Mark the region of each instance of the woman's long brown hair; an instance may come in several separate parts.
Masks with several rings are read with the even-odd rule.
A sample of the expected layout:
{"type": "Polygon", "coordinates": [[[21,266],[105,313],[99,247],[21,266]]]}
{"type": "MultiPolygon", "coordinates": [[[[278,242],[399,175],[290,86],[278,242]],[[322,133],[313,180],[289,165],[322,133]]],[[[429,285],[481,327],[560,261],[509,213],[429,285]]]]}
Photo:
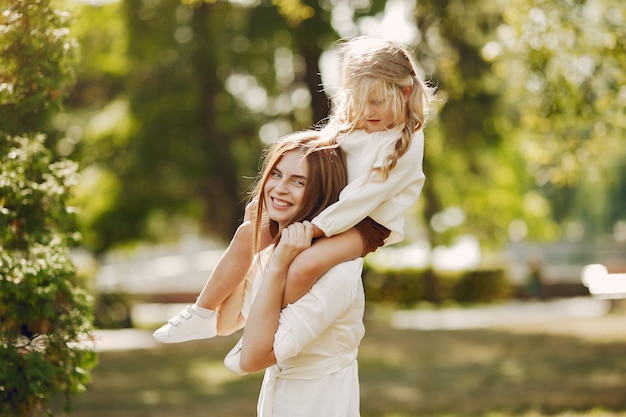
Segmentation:
{"type": "Polygon", "coordinates": [[[276,222],[270,221],[267,217],[266,203],[263,190],[270,174],[277,164],[286,153],[293,151],[301,152],[308,165],[309,172],[304,194],[302,207],[293,217],[289,223],[311,220],[327,207],[338,200],[340,192],[347,184],[347,171],[344,152],[337,146],[325,146],[320,143],[318,132],[312,131],[303,131],[290,134],[274,141],[263,155],[262,170],[253,192],[252,199],[256,199],[258,203],[253,222],[255,229],[252,245],[255,253],[261,249],[261,235],[264,222],[269,222],[270,231],[276,241],[278,234],[278,226],[276,222]]]}

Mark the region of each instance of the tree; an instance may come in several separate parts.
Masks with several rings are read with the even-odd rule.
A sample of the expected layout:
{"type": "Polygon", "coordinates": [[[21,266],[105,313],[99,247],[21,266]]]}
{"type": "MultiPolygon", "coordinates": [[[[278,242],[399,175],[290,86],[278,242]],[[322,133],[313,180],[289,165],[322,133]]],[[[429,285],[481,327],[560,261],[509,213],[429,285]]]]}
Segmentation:
{"type": "Polygon", "coordinates": [[[532,227],[532,237],[538,239],[552,237],[554,228],[548,212],[534,213],[528,210],[523,202],[525,194],[534,186],[525,173],[524,160],[511,136],[516,129],[514,121],[518,114],[503,106],[503,94],[507,89],[507,80],[494,74],[492,64],[485,56],[485,47],[502,21],[501,10],[495,3],[481,1],[470,4],[459,2],[443,2],[434,0],[419,3],[416,9],[416,20],[420,32],[415,49],[418,60],[437,88],[436,99],[433,105],[434,118],[426,127],[426,144],[424,166],[427,179],[423,192],[424,218],[430,228],[432,244],[446,244],[461,234],[473,234],[486,246],[498,246],[508,241],[510,225],[519,217],[526,218],[532,227]]]}
{"type": "Polygon", "coordinates": [[[583,223],[587,237],[608,232],[622,214],[615,213],[612,207],[623,207],[619,170],[625,163],[623,115],[625,103],[623,90],[625,57],[624,8],[614,0],[589,0],[573,2],[556,2],[541,0],[508,1],[505,8],[494,2],[475,2],[470,6],[462,2],[421,1],[416,8],[417,24],[421,34],[416,48],[419,60],[438,86],[437,117],[427,128],[425,165],[428,179],[424,188],[426,217],[433,230],[433,242],[444,241],[461,233],[470,233],[479,237],[482,243],[501,245],[509,240],[527,239],[539,241],[575,238],[568,228],[568,222],[583,223]],[[459,206],[466,215],[462,222],[448,210],[459,206]]]}
{"type": "Polygon", "coordinates": [[[570,3],[539,0],[517,0],[511,3],[511,9],[503,14],[503,20],[491,45],[495,72],[509,81],[505,99],[510,109],[516,107],[519,127],[513,136],[527,163],[527,169],[540,193],[550,200],[555,220],[566,225],[563,238],[574,240],[610,233],[617,221],[624,219],[623,169],[626,164],[625,125],[623,116],[626,109],[626,98],[624,87],[626,76],[623,69],[626,64],[626,31],[623,24],[626,14],[623,4],[616,0],[589,0],[570,3]],[[568,224],[576,225],[568,232],[568,224]]]}
{"type": "Polygon", "coordinates": [[[89,370],[95,363],[95,352],[77,345],[91,330],[91,298],[78,284],[74,267],[68,255],[68,248],[76,239],[68,199],[75,180],[76,163],[66,160],[53,161],[42,134],[50,117],[60,106],[64,84],[71,79],[73,43],[68,34],[66,15],[54,6],[50,0],[13,0],[2,9],[0,47],[2,58],[0,65],[0,236],[0,415],[10,417],[35,415],[45,410],[47,402],[61,393],[69,400],[70,395],[81,392],[89,379],[89,370]]]}
{"type": "Polygon", "coordinates": [[[99,253],[115,245],[134,240],[174,238],[189,229],[189,219],[202,225],[201,232],[228,240],[241,219],[246,193],[256,172],[263,145],[260,137],[274,138],[296,129],[306,128],[328,115],[327,97],[320,90],[319,59],[324,47],[335,39],[330,24],[330,12],[314,4],[279,2],[275,5],[263,4],[257,8],[222,2],[165,0],[156,4],[128,0],[100,7],[84,6],[81,12],[87,21],[100,25],[97,30],[87,30],[78,23],[76,29],[90,59],[80,63],[79,81],[67,104],[86,118],[84,136],[76,148],[76,157],[81,160],[88,177],[95,176],[100,192],[96,199],[90,191],[76,203],[87,208],[81,219],[86,236],[85,244],[99,253]],[[84,109],[93,90],[108,92],[109,106],[97,101],[91,114],[84,109]],[[101,62],[107,76],[98,77],[91,68],[92,62],[101,62]],[[105,128],[92,129],[96,121],[109,120],[105,128]],[[116,58],[109,48],[114,40],[118,46],[116,58]],[[115,14],[123,17],[122,30],[115,14]],[[115,88],[121,78],[124,89],[115,88]],[[103,52],[94,57],[97,47],[103,52]]]}
{"type": "MultiPolygon", "coordinates": [[[[240,218],[249,178],[255,175],[263,139],[273,138],[292,130],[308,127],[327,116],[327,97],[320,91],[319,58],[339,36],[352,36],[388,4],[383,0],[336,2],[309,0],[264,0],[257,2],[189,0],[164,0],[157,2],[126,0],[97,7],[84,6],[90,28],[81,35],[86,57],[79,67],[79,83],[67,103],[84,117],[84,135],[76,146],[76,156],[98,194],[86,191],[78,204],[85,209],[81,220],[87,246],[99,252],[133,239],[176,237],[191,223],[202,223],[204,232],[228,239],[240,218]],[[104,92],[86,112],[84,106],[94,92],[104,92]]],[[[432,118],[426,129],[425,167],[427,180],[420,202],[419,222],[428,225],[433,245],[447,243],[460,234],[475,234],[485,245],[500,246],[511,239],[554,240],[561,237],[561,224],[574,217],[595,218],[595,230],[607,230],[622,214],[605,206],[621,207],[623,182],[617,171],[623,167],[623,88],[624,39],[623,10],[616,0],[588,0],[571,3],[540,0],[514,0],[503,9],[499,2],[480,1],[472,3],[433,0],[417,2],[414,12],[419,35],[412,44],[425,76],[439,89],[432,118]],[[589,192],[599,195],[590,204],[589,192]],[[585,29],[598,24],[598,31],[585,29]]]]}

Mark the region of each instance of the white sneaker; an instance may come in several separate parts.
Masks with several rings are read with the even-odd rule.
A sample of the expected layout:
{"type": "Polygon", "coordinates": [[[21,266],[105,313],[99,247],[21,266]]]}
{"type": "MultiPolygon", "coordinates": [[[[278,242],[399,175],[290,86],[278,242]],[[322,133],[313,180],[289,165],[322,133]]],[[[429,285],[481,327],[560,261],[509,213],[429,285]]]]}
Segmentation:
{"type": "Polygon", "coordinates": [[[153,338],[162,343],[178,343],[187,341],[211,338],[217,335],[217,320],[218,314],[214,312],[206,318],[199,315],[192,305],[189,305],[183,310],[154,332],[153,338]]]}
{"type": "Polygon", "coordinates": [[[240,366],[240,362],[242,346],[242,338],[238,342],[225,357],[224,362],[225,365],[229,370],[238,375],[246,375],[249,373],[242,370],[240,366]]]}

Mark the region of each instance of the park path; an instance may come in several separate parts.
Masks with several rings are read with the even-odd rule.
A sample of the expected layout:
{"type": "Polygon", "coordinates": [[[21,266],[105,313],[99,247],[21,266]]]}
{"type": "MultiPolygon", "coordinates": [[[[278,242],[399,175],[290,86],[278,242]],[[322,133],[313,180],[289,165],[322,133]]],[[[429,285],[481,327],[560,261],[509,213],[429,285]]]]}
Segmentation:
{"type": "MultiPolygon", "coordinates": [[[[392,326],[399,329],[428,330],[454,330],[498,327],[536,322],[549,321],[571,318],[587,318],[600,317],[608,313],[610,306],[610,302],[589,297],[575,297],[546,301],[515,301],[496,305],[470,308],[449,308],[434,310],[400,310],[393,313],[390,320],[392,326]]],[[[121,350],[150,349],[160,346],[152,337],[152,331],[137,329],[122,329],[120,330],[98,330],[94,332],[93,348],[99,352],[121,350]]]]}
{"type": "Polygon", "coordinates": [[[571,318],[584,318],[599,317],[605,315],[610,310],[610,301],[586,297],[575,297],[546,301],[535,300],[527,301],[513,301],[506,303],[474,308],[450,308],[434,310],[405,310],[395,312],[392,316],[391,323],[393,327],[403,329],[430,330],[454,330],[493,327],[571,318]]]}

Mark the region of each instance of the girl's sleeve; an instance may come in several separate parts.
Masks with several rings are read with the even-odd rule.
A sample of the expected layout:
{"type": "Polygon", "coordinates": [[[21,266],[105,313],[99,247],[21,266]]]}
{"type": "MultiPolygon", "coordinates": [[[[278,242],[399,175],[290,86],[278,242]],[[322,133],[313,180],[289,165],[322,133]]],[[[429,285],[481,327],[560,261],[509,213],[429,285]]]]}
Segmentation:
{"type": "Polygon", "coordinates": [[[274,353],[278,362],[283,361],[298,354],[304,347],[314,340],[340,317],[352,304],[358,290],[357,281],[361,279],[363,260],[359,258],[336,265],[332,268],[314,284],[311,290],[296,302],[285,307],[280,314],[279,325],[274,340],[274,353]]]}
{"type": "MultiPolygon", "coordinates": [[[[405,154],[401,157],[387,179],[383,180],[381,172],[369,172],[351,181],[341,193],[338,201],[325,209],[311,222],[324,232],[325,236],[332,236],[347,230],[375,212],[377,208],[387,201],[397,196],[400,205],[394,205],[394,215],[404,211],[414,203],[421,192],[425,179],[422,168],[424,139],[423,132],[419,131],[414,135],[411,145],[405,154]]],[[[371,216],[384,226],[384,216],[377,212],[377,216],[371,216]]],[[[382,160],[378,160],[377,165],[382,165],[382,160]]]]}

